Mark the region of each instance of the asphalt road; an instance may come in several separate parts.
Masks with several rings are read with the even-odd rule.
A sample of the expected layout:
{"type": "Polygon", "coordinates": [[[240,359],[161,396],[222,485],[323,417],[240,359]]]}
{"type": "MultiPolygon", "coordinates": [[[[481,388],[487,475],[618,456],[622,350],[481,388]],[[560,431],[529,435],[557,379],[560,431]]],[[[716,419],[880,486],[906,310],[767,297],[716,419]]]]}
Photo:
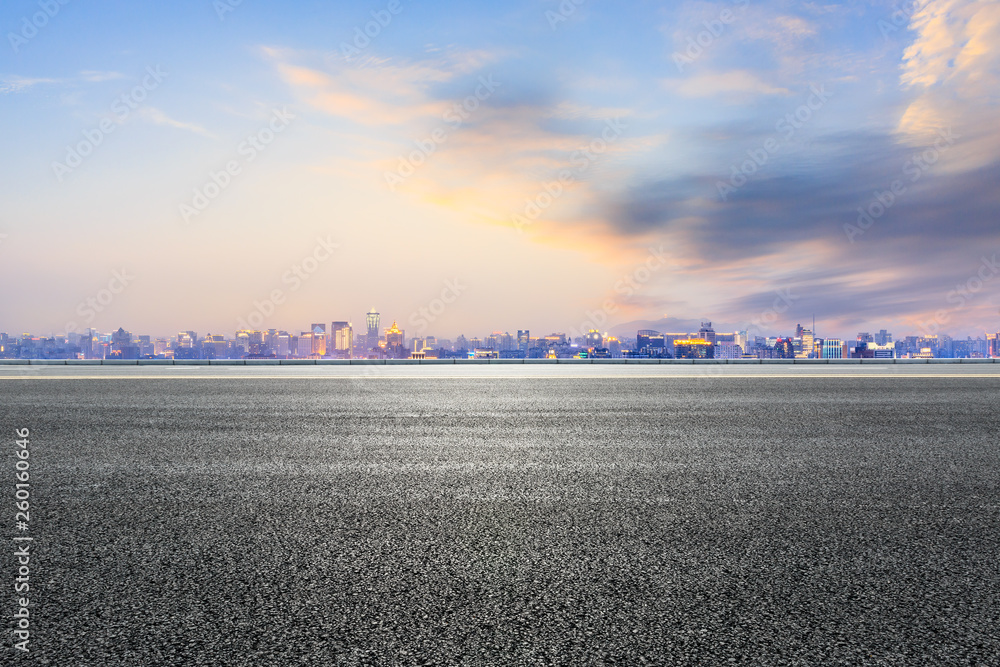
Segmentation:
{"type": "MultiPolygon", "coordinates": [[[[1000,664],[1000,400],[1000,373],[975,366],[896,370],[803,367],[735,368],[527,368],[411,369],[75,369],[5,370],[0,375],[0,418],[5,434],[0,503],[13,524],[15,428],[31,430],[31,654],[16,654],[6,634],[3,664],[96,665],[528,665],[651,664],[876,665],[1000,664]]],[[[0,555],[5,628],[14,625],[16,562],[9,546],[0,555]]]]}

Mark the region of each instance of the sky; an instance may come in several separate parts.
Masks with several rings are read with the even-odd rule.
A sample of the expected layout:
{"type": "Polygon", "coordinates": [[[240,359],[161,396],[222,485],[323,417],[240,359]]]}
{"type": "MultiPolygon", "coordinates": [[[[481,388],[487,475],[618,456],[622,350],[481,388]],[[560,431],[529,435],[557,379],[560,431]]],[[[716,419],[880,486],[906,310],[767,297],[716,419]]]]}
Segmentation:
{"type": "Polygon", "coordinates": [[[744,0],[657,3],[596,0],[514,0],[505,3],[387,0],[348,2],[8,0],[0,10],[0,331],[54,334],[93,328],[165,335],[184,330],[231,335],[241,327],[307,330],[310,323],[349,319],[359,328],[372,306],[411,335],[483,335],[494,330],[579,333],[590,328],[628,332],[641,325],[672,331],[710,319],[718,330],[787,335],[815,318],[817,335],[853,339],[858,331],[975,336],[1000,329],[1000,54],[1000,2],[963,0],[828,3],[744,0]]]}

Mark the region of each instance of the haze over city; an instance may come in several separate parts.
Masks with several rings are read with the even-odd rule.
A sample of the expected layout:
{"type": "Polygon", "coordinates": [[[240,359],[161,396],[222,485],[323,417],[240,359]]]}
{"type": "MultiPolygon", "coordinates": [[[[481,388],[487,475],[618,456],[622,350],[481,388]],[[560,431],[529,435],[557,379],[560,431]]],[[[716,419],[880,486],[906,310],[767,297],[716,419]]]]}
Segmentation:
{"type": "Polygon", "coordinates": [[[0,50],[0,118],[6,131],[0,175],[0,271],[5,283],[0,331],[66,333],[70,323],[109,332],[121,327],[163,336],[185,328],[232,333],[279,289],[283,300],[260,328],[298,327],[317,319],[359,319],[374,302],[412,330],[411,317],[459,284],[463,289],[434,319],[437,335],[508,330],[563,331],[603,312],[610,327],[637,322],[669,332],[672,323],[713,319],[720,330],[742,330],[785,294],[789,305],[763,334],[788,335],[799,321],[847,339],[859,331],[927,332],[932,325],[957,337],[997,331],[1000,320],[996,253],[1000,250],[997,105],[1000,5],[966,0],[904,3],[681,2],[664,5],[522,0],[494,7],[455,2],[267,3],[188,1],[169,3],[10,2],[0,9],[6,47],[0,50]],[[130,280],[98,311],[85,305],[125,274],[130,280]]]}

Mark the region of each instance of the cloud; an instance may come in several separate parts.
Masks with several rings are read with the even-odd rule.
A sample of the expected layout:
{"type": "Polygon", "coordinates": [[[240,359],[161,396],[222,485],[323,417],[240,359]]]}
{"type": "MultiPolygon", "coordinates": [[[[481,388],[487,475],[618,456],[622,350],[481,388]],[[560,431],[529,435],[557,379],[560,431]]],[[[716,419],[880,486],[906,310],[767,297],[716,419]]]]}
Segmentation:
{"type": "Polygon", "coordinates": [[[100,82],[124,78],[123,74],[116,72],[99,71],[89,70],[80,71],[80,77],[83,81],[90,82],[100,82]]]}
{"type": "Polygon", "coordinates": [[[900,118],[897,129],[904,140],[913,143],[923,142],[941,128],[950,127],[968,139],[948,160],[950,169],[971,169],[990,163],[1000,149],[1000,130],[996,123],[1000,108],[1000,52],[993,46],[1000,41],[1000,3],[971,0],[939,0],[924,4],[912,17],[910,28],[915,34],[914,41],[904,50],[900,86],[913,96],[900,118]]]}
{"type": "Polygon", "coordinates": [[[40,84],[65,84],[96,83],[123,78],[125,76],[117,72],[110,72],[85,70],[80,72],[79,76],[70,78],[26,77],[15,75],[0,76],[0,94],[18,93],[40,84]]]}
{"type": "Polygon", "coordinates": [[[59,83],[63,80],[58,79],[44,78],[35,78],[23,77],[16,75],[9,75],[0,77],[0,94],[12,94],[22,92],[36,85],[49,83],[50,84],[59,83]]]}
{"type": "MultiPolygon", "coordinates": [[[[752,319],[774,299],[774,291],[789,288],[801,295],[794,313],[803,318],[814,312],[831,327],[854,327],[883,318],[911,331],[938,309],[949,308],[947,293],[976,273],[983,253],[1000,252],[1000,231],[995,222],[995,211],[1000,209],[1000,160],[975,170],[958,173],[932,168],[918,173],[912,169],[914,157],[922,152],[898,143],[892,134],[848,133],[818,139],[810,148],[811,166],[790,155],[758,174],[725,203],[712,196],[718,175],[691,173],[675,178],[648,181],[604,202],[601,218],[614,226],[618,235],[645,239],[658,237],[670,251],[672,272],[663,272],[661,282],[648,286],[647,295],[660,295],[664,307],[681,292],[703,312],[726,312],[752,319]],[[888,191],[894,179],[902,182],[904,190],[852,244],[844,225],[858,225],[860,213],[888,191]]],[[[997,301],[984,294],[961,313],[953,314],[952,321],[994,321],[997,301]]]]}
{"type": "Polygon", "coordinates": [[[146,121],[156,125],[161,125],[189,131],[210,138],[216,138],[216,136],[201,126],[193,123],[188,123],[176,120],[170,117],[162,111],[156,108],[150,107],[144,107],[137,112],[138,117],[146,121]]]}
{"type": "Polygon", "coordinates": [[[792,93],[786,88],[773,86],[763,81],[759,76],[747,70],[734,70],[726,72],[708,72],[696,74],[682,79],[668,79],[663,82],[664,87],[668,90],[684,97],[694,98],[726,95],[744,98],[748,95],[788,95],[792,93]]]}

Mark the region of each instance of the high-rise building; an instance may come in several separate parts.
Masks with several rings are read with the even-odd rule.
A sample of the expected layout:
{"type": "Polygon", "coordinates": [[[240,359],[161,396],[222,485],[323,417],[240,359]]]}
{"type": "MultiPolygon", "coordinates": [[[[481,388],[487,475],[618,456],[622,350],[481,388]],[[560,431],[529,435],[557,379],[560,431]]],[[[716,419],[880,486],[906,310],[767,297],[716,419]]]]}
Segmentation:
{"type": "Polygon", "coordinates": [[[892,334],[888,332],[884,329],[881,329],[879,333],[874,336],[874,342],[880,346],[884,346],[892,343],[893,339],[892,334]]]}
{"type": "Polygon", "coordinates": [[[120,328],[112,334],[111,341],[111,351],[114,357],[125,359],[138,359],[139,355],[139,347],[133,342],[131,333],[127,332],[120,328]]]}
{"type": "Polygon", "coordinates": [[[713,328],[711,321],[707,322],[702,322],[701,327],[698,333],[698,338],[706,341],[713,345],[716,343],[716,333],[713,328]]]}
{"type": "MultiPolygon", "coordinates": [[[[310,326],[310,330],[315,336],[317,332],[317,329],[319,329],[319,333],[326,339],[327,333],[327,328],[325,323],[312,323],[310,326]]],[[[330,347],[328,338],[324,346],[330,347]]]]}
{"type": "Polygon", "coordinates": [[[295,356],[303,358],[309,358],[313,353],[313,335],[309,332],[302,332],[298,338],[295,352],[295,356]]]}
{"type": "Polygon", "coordinates": [[[530,348],[530,330],[517,330],[517,345],[519,350],[525,352],[530,348]]]}
{"type": "Polygon", "coordinates": [[[350,322],[342,321],[336,321],[331,323],[332,348],[336,356],[344,358],[353,358],[353,329],[350,322]]]}
{"type": "Polygon", "coordinates": [[[312,347],[311,356],[321,357],[326,355],[327,346],[326,329],[325,325],[317,324],[313,326],[312,332],[312,347]]]}
{"type": "Polygon", "coordinates": [[[793,343],[796,349],[796,357],[801,358],[808,358],[814,354],[814,336],[812,330],[804,328],[800,325],[797,325],[796,335],[796,339],[793,343]]]}
{"type": "Polygon", "coordinates": [[[823,339],[823,342],[821,354],[823,359],[838,359],[843,358],[843,340],[832,338],[823,339]]]}
{"type": "Polygon", "coordinates": [[[386,332],[386,350],[389,355],[398,358],[405,358],[409,355],[405,345],[405,331],[399,329],[395,320],[390,328],[386,332]]]}
{"type": "Polygon", "coordinates": [[[380,314],[373,308],[366,316],[367,330],[366,345],[369,350],[377,347],[380,337],[380,314]]]}
{"type": "Polygon", "coordinates": [[[276,337],[275,341],[273,344],[273,350],[276,356],[282,358],[286,358],[292,354],[292,337],[287,331],[280,331],[276,337]]]}

